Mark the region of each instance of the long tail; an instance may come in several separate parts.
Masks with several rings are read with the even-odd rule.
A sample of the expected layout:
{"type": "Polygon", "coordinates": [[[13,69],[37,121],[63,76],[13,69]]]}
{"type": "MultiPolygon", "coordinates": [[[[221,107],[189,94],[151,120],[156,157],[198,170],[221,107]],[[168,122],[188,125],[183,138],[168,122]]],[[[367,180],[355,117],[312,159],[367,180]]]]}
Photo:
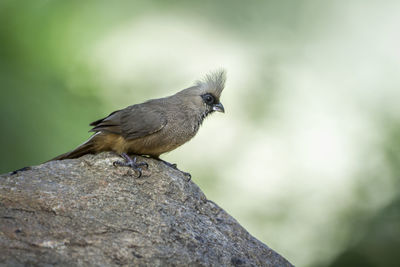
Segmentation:
{"type": "Polygon", "coordinates": [[[55,160],[72,159],[80,157],[86,154],[95,153],[93,146],[90,141],[90,143],[86,144],[84,144],[71,151],[60,155],[50,160],[51,161],[55,160]]]}
{"type": "Polygon", "coordinates": [[[92,154],[96,152],[95,149],[93,139],[97,134],[94,134],[93,136],[89,138],[90,139],[73,150],[69,152],[62,154],[48,161],[59,160],[68,159],[72,159],[80,157],[86,154],[92,154]]]}

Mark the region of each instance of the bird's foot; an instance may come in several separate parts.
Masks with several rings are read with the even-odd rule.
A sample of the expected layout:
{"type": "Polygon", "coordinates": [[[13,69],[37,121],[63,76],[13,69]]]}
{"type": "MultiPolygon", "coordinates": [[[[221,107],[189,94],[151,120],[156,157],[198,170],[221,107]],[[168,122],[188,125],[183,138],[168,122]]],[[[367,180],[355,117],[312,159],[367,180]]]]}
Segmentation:
{"type": "Polygon", "coordinates": [[[177,166],[177,164],[170,163],[161,159],[158,159],[168,166],[174,169],[179,171],[187,177],[187,178],[188,183],[191,179],[191,174],[178,169],[177,166]]]}
{"type": "Polygon", "coordinates": [[[138,177],[139,179],[142,175],[142,170],[141,166],[146,166],[146,168],[148,168],[148,164],[145,162],[137,162],[137,158],[135,156],[133,159],[126,154],[127,153],[122,153],[121,156],[126,160],[124,161],[117,161],[113,162],[113,165],[116,166],[120,166],[131,167],[134,171],[138,173],[137,179],[138,177]]]}

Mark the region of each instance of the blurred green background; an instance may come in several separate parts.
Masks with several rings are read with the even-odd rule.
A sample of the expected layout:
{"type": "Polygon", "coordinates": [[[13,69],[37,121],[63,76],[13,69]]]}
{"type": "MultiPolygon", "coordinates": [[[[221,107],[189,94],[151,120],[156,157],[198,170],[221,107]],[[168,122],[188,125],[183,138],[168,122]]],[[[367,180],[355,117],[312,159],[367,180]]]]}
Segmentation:
{"type": "Polygon", "coordinates": [[[222,99],[227,112],[207,119],[199,133],[190,143],[164,156],[166,160],[177,163],[182,170],[191,171],[194,180],[209,197],[229,212],[252,234],[298,266],[397,266],[400,259],[400,77],[399,73],[400,47],[399,23],[400,1],[52,1],[48,0],[22,1],[1,0],[0,5],[0,117],[1,133],[0,173],[27,166],[39,164],[80,144],[90,136],[88,124],[116,109],[152,98],[167,96],[187,87],[210,71],[223,67],[228,71],[228,80],[222,99]]]}

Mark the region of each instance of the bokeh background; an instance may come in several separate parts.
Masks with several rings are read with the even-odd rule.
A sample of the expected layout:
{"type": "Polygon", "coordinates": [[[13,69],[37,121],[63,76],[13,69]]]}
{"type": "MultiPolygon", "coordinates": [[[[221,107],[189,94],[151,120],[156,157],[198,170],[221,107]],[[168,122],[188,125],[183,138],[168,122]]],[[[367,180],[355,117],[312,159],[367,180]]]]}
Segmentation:
{"type": "Polygon", "coordinates": [[[90,136],[88,123],[104,116],[114,110],[149,99],[169,95],[191,85],[210,71],[223,67],[228,71],[228,81],[222,98],[227,114],[215,114],[205,122],[198,135],[188,144],[164,156],[166,160],[178,163],[179,168],[191,172],[194,180],[208,196],[231,214],[252,234],[298,266],[396,266],[400,259],[400,68],[400,1],[107,1],[0,0],[0,173],[8,172],[21,167],[38,164],[75,147],[90,136]]]}

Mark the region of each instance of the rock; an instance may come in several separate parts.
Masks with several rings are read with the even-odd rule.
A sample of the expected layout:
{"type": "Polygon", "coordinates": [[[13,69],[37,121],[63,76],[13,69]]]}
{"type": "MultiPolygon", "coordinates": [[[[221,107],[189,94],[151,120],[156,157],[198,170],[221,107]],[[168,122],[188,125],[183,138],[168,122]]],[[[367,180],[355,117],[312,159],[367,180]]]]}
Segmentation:
{"type": "Polygon", "coordinates": [[[287,260],[253,237],[234,219],[213,202],[208,200],[197,186],[180,172],[156,160],[138,157],[138,161],[146,161],[150,167],[144,170],[142,178],[135,178],[135,173],[129,168],[112,166],[113,162],[119,159],[114,153],[102,153],[97,155],[87,155],[78,159],[49,162],[12,175],[6,174],[0,176],[0,265],[13,266],[37,265],[42,266],[56,265],[67,266],[115,266],[119,265],[154,266],[292,266],[287,260]]]}

